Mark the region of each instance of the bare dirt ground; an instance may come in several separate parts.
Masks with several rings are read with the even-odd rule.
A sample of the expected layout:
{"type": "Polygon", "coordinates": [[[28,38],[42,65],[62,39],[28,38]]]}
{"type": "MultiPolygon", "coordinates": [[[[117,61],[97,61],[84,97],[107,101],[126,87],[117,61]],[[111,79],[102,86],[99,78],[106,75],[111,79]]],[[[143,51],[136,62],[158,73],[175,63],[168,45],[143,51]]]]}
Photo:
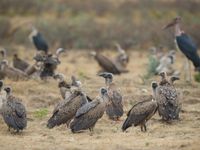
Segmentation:
{"type": "MultiPolygon", "coordinates": [[[[139,127],[135,127],[129,128],[127,133],[123,133],[121,130],[122,123],[126,116],[125,113],[121,122],[116,123],[109,120],[106,115],[98,121],[94,130],[94,134],[91,136],[88,130],[79,134],[72,134],[68,128],[64,125],[50,130],[46,128],[46,123],[52,112],[54,106],[61,98],[59,91],[57,87],[57,82],[53,80],[46,82],[36,79],[32,79],[28,81],[20,81],[16,82],[6,79],[5,84],[13,86],[13,94],[18,97],[22,98],[23,102],[27,108],[29,121],[27,129],[19,134],[12,134],[7,131],[7,127],[0,117],[0,150],[15,149],[25,149],[42,150],[46,149],[50,150],[71,149],[77,150],[82,149],[99,149],[128,150],[132,149],[137,150],[155,149],[156,150],[169,150],[173,149],[188,150],[200,150],[200,85],[197,83],[187,84],[183,79],[176,83],[176,87],[180,89],[183,93],[182,106],[182,110],[180,116],[180,121],[176,121],[171,124],[162,123],[157,113],[147,124],[147,132],[145,133],[141,132],[139,127]]],[[[66,74],[66,78],[69,82],[71,74],[77,75],[83,84],[83,87],[87,94],[94,98],[98,93],[100,87],[104,86],[104,80],[96,76],[98,70],[100,69],[96,62],[90,57],[86,51],[70,51],[63,55],[61,59],[63,63],[58,67],[58,71],[66,74]]],[[[159,76],[149,80],[146,84],[142,84],[142,81],[139,76],[143,74],[146,70],[146,65],[148,61],[147,54],[139,54],[139,52],[130,52],[130,64],[128,65],[129,73],[118,76],[115,76],[114,80],[119,87],[124,97],[124,109],[127,112],[135,102],[140,100],[140,95],[147,95],[151,93],[150,83],[154,80],[159,80],[159,76]],[[143,93],[143,89],[147,89],[147,93],[143,93]]],[[[178,54],[176,63],[175,65],[177,69],[182,70],[183,56],[178,54]]],[[[30,62],[33,55],[25,55],[21,52],[20,54],[30,62]]],[[[113,52],[105,52],[109,55],[113,55],[113,52]]]]}

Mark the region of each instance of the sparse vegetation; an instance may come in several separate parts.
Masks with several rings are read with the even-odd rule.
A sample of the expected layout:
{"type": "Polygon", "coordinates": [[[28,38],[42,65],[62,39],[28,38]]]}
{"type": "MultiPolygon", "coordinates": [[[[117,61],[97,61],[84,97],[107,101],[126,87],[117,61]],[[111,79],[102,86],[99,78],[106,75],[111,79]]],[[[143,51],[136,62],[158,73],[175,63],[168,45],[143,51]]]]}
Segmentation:
{"type": "Polygon", "coordinates": [[[156,74],[156,69],[159,64],[159,63],[154,57],[150,56],[148,60],[147,66],[146,69],[146,74],[142,75],[140,75],[141,81],[142,79],[143,84],[147,84],[145,83],[156,74]]]}
{"type": "MultiPolygon", "coordinates": [[[[200,102],[199,98],[200,94],[199,91],[200,85],[195,83],[192,86],[187,84],[182,80],[176,83],[176,87],[178,87],[184,91],[182,100],[183,104],[183,110],[180,114],[180,121],[170,125],[161,123],[159,115],[156,115],[148,122],[147,133],[142,133],[139,127],[137,128],[132,127],[126,132],[121,132],[121,127],[124,120],[129,109],[140,100],[140,95],[149,95],[151,90],[150,83],[142,86],[138,79],[138,75],[145,73],[148,60],[148,54],[144,52],[144,57],[138,57],[140,53],[139,51],[131,51],[129,56],[134,56],[134,59],[130,59],[130,64],[128,65],[129,73],[114,77],[114,79],[119,87],[124,99],[124,108],[125,112],[120,122],[111,122],[106,115],[98,121],[94,129],[93,137],[88,131],[76,134],[72,134],[70,130],[64,125],[50,130],[46,126],[48,118],[52,115],[53,110],[58,101],[62,100],[57,85],[57,81],[50,79],[46,82],[38,80],[33,80],[14,82],[9,79],[5,80],[5,85],[10,85],[13,89],[13,93],[18,97],[22,99],[27,109],[27,116],[33,120],[28,120],[28,127],[19,135],[11,135],[7,130],[7,126],[3,123],[3,119],[0,117],[0,145],[1,149],[29,149],[98,149],[139,149],[143,150],[148,149],[154,149],[158,150],[169,149],[173,149],[180,150],[184,148],[180,146],[187,143],[186,148],[197,150],[199,149],[199,121],[199,112],[200,102]],[[142,89],[146,89],[146,91],[142,91],[142,89]]],[[[105,85],[104,81],[96,77],[96,72],[100,69],[96,63],[92,58],[82,57],[86,52],[81,50],[76,52],[72,50],[68,52],[65,56],[61,55],[62,64],[58,68],[58,72],[62,72],[66,76],[66,80],[69,81],[72,74],[76,75],[78,68],[91,68],[84,70],[84,75],[86,75],[90,78],[79,79],[82,81],[84,90],[90,97],[94,98],[97,96],[99,88],[105,85]],[[75,63],[71,62],[70,59],[78,58],[75,63]],[[82,63],[89,61],[89,63],[82,63]]],[[[31,55],[27,54],[25,49],[20,49],[21,57],[27,57],[27,61],[31,61],[34,53],[34,49],[30,50],[31,55]]],[[[180,69],[184,58],[178,52],[177,57],[177,62],[179,62],[176,67],[180,69]]],[[[159,79],[155,76],[155,80],[159,79]]],[[[79,78],[78,73],[77,76],[79,78]]]]}
{"type": "Polygon", "coordinates": [[[42,108],[40,109],[35,111],[34,113],[34,117],[38,119],[42,119],[47,116],[48,112],[48,109],[46,108],[42,108]]]}
{"type": "Polygon", "coordinates": [[[200,73],[196,73],[194,76],[194,78],[196,82],[200,82],[200,73]]]}

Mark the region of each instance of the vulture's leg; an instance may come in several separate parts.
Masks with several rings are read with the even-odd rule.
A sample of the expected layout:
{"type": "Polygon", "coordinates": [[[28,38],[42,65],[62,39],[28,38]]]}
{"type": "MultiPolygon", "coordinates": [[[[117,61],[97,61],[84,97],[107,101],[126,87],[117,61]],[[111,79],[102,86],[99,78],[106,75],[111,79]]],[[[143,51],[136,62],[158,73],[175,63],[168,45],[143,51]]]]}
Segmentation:
{"type": "Polygon", "coordinates": [[[93,128],[95,127],[91,127],[90,129],[89,127],[90,132],[90,136],[92,136],[94,132],[93,128]]]}
{"type": "Polygon", "coordinates": [[[148,131],[147,130],[145,122],[143,126],[144,128],[144,132],[148,131]]]}
{"type": "Polygon", "coordinates": [[[141,127],[141,131],[143,132],[143,125],[139,126],[141,127]]]}
{"type": "Polygon", "coordinates": [[[71,127],[70,126],[71,120],[70,120],[66,122],[67,128],[71,127]]]}

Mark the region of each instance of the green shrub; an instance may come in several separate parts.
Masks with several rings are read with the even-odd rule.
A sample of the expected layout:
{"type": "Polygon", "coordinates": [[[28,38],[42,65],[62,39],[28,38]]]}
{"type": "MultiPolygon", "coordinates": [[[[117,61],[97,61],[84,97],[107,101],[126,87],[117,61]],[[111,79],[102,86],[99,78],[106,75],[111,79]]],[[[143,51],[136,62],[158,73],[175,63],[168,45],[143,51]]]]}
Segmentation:
{"type": "Polygon", "coordinates": [[[194,75],[194,78],[196,82],[200,82],[200,73],[198,73],[194,75]]]}

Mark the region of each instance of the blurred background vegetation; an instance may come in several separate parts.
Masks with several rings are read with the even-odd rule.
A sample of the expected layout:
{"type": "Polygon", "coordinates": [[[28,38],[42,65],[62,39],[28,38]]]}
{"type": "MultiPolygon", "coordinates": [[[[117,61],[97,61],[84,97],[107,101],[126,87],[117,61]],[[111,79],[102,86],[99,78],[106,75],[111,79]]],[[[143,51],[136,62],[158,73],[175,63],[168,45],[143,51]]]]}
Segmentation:
{"type": "Polygon", "coordinates": [[[30,31],[30,27],[28,23],[34,24],[45,37],[51,47],[59,47],[79,49],[96,49],[113,48],[113,42],[119,42],[124,49],[146,48],[153,45],[157,46],[164,45],[170,48],[174,47],[173,39],[173,34],[171,30],[165,32],[161,30],[162,26],[164,25],[174,17],[177,15],[183,16],[184,30],[192,36],[198,45],[200,45],[200,0],[0,0],[0,45],[4,47],[8,47],[12,45],[22,45],[29,47],[31,44],[28,38],[30,31]]]}

